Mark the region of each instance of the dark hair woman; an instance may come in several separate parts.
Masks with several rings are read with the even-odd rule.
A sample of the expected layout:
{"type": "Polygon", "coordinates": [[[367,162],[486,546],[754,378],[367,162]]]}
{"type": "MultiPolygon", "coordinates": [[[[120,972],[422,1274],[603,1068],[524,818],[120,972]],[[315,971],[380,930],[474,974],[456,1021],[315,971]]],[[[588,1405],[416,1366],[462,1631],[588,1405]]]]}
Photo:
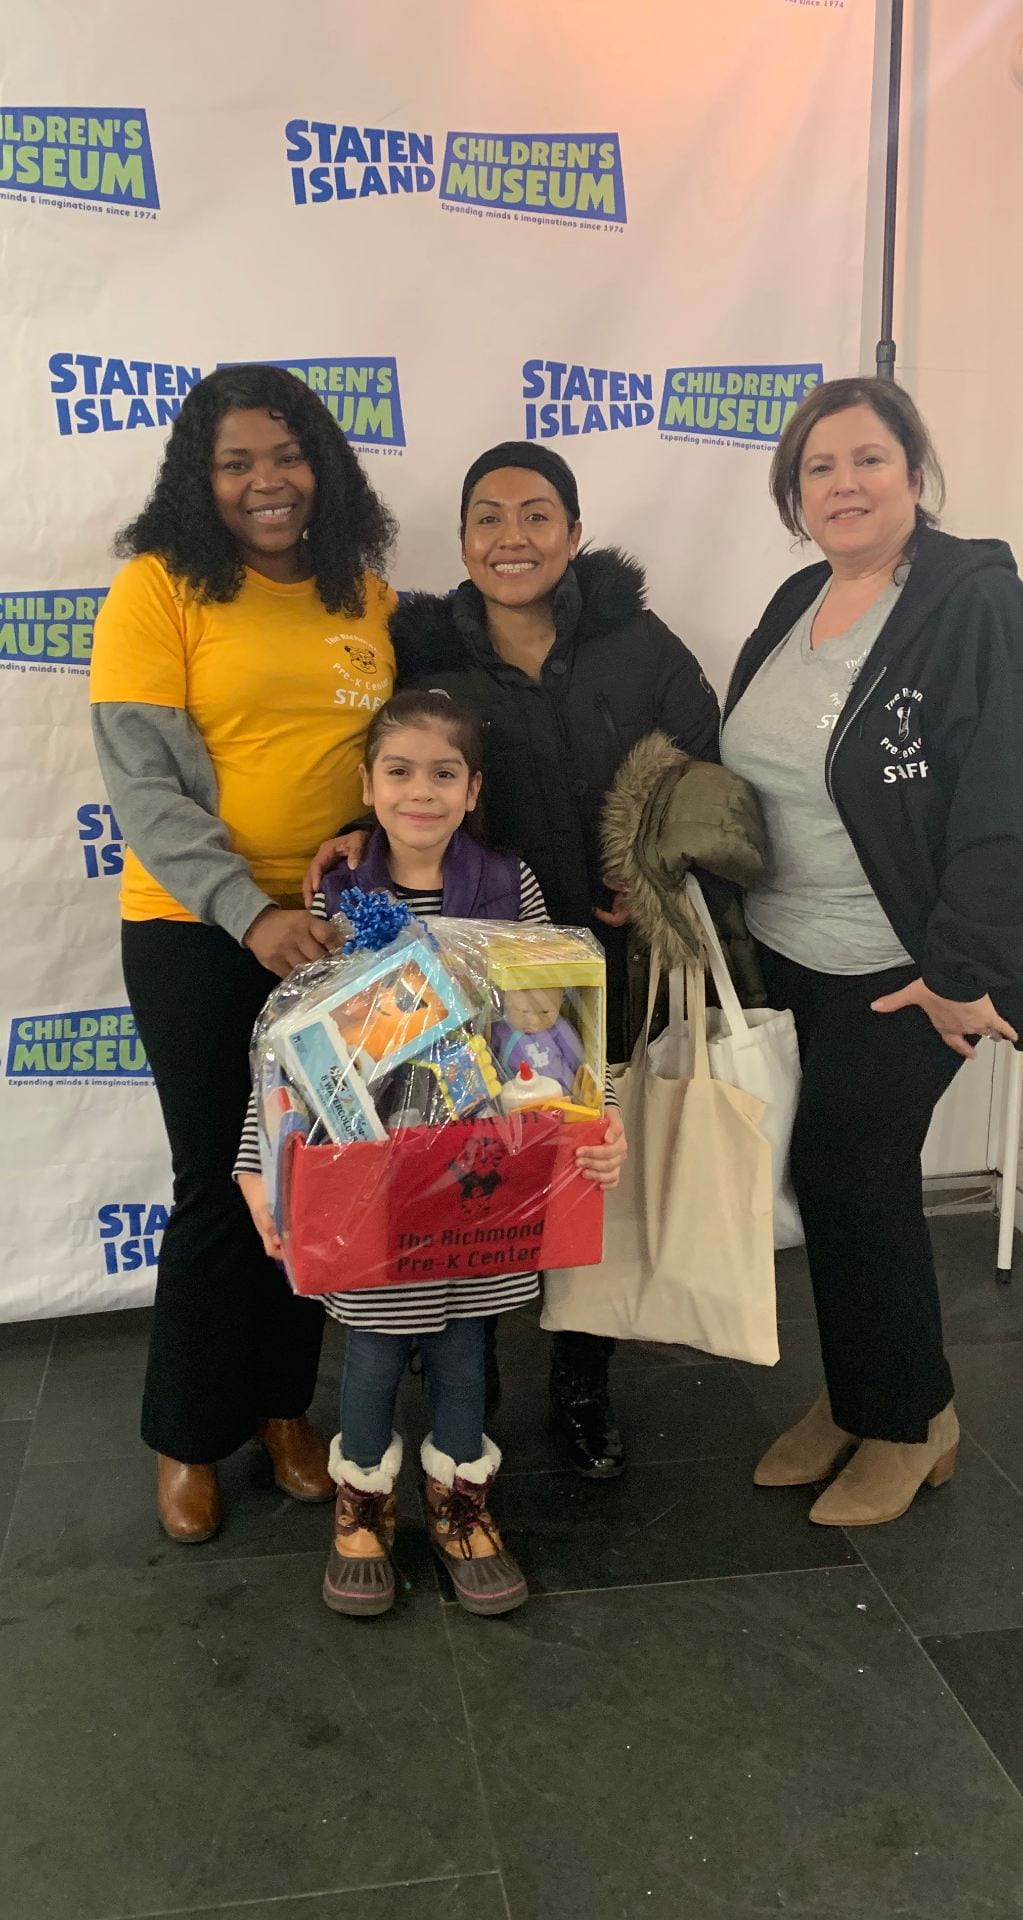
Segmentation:
{"type": "Polygon", "coordinates": [[[230,1174],[249,1092],[248,1045],[254,1019],[276,978],[321,953],[336,936],[301,905],[302,872],[323,834],[356,805],[367,726],[393,688],[393,653],[386,626],[396,600],[379,577],[394,527],[331,415],[298,379],[274,367],[223,368],[198,384],[182,403],[149,504],[116,543],[129,563],[116,578],[97,622],[91,688],[94,736],[108,791],[128,845],[121,893],[123,962],[128,994],[157,1086],[173,1158],[174,1206],[162,1245],[142,1423],[143,1438],[158,1454],[158,1513],[166,1532],[182,1542],[209,1538],[221,1519],[216,1462],[257,1432],[270,1455],[277,1484],[299,1499],[331,1498],[325,1448],[304,1417],[313,1392],[322,1331],[320,1306],[293,1298],[278,1268],[264,1254],[230,1174]]]}
{"type": "MultiPolygon", "coordinates": [[[[600,834],[601,805],[621,763],[640,739],[658,727],[695,758],[717,759],[718,704],[692,653],[645,605],[643,570],[616,550],[584,551],[576,477],[559,454],[539,443],[505,442],[480,455],[464,477],[460,510],[461,549],[468,576],[451,597],[416,594],[395,614],[392,629],[401,684],[440,688],[481,715],[484,723],[484,807],[491,841],[519,853],[535,874],[555,923],[592,927],[604,944],[607,962],[609,1058],[625,1055],[627,902],[604,886],[600,834]]],[[[582,1332],[554,1335],[551,1383],[552,1407],[576,1469],[596,1478],[620,1472],[625,1458],[608,1396],[608,1364],[614,1343],[582,1332]]],[[[324,850],[306,884],[318,884],[324,861],[337,858],[336,843],[324,850]]]]}
{"type": "Polygon", "coordinates": [[[886,1523],[904,1513],[925,1481],[936,1487],[953,1472],[959,1433],[922,1196],[920,1154],[935,1104],[981,1035],[1015,1040],[1023,1016],[1023,592],[1011,552],[1001,541],[954,539],[932,525],[942,494],[940,468],[913,400],[895,384],[859,377],[822,384],[786,425],[772,468],[772,491],[788,530],[814,540],[825,556],[784,583],[740,656],[727,699],[721,755],[759,793],[768,829],[768,869],[744,900],[772,1005],[794,1010],[804,1077],[792,1145],[792,1175],[804,1222],[828,1392],[761,1460],[754,1476],[760,1486],[810,1484],[828,1476],[852,1446],[856,1452],[811,1508],[816,1524],[846,1526],[886,1523]]]}

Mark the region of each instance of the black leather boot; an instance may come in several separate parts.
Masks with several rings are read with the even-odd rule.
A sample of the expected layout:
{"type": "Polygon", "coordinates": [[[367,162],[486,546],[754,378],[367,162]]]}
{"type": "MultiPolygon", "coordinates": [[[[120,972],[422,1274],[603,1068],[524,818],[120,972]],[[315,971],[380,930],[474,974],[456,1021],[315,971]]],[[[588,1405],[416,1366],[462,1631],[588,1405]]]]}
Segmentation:
{"type": "Polygon", "coordinates": [[[550,1391],[552,1423],[564,1441],[571,1464],[581,1474],[594,1479],[610,1479],[619,1475],[625,1466],[625,1452],[610,1400],[607,1376],[607,1354],[598,1349],[594,1354],[565,1353],[556,1342],[551,1368],[550,1391]]]}

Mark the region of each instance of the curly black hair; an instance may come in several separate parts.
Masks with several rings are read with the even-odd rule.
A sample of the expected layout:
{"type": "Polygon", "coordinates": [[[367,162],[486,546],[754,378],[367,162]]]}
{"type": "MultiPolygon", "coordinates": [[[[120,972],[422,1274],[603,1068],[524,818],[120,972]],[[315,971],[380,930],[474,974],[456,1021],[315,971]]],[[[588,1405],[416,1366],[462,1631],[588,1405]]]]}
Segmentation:
{"type": "Polygon", "coordinates": [[[306,539],[319,595],[327,611],[360,615],[364,610],[363,575],[367,570],[382,572],[397,530],[396,523],[367,480],[350,445],[325,405],[297,376],[271,365],[245,364],[220,368],[203,379],[186,395],[172,430],[153,491],[141,514],[117,534],[114,551],[122,557],[155,553],[205,601],[233,601],[244,583],[244,566],[235,541],[221,519],[214,500],[210,473],[213,442],[221,418],[231,409],[264,409],[283,420],[298,441],[316,480],[316,497],[306,539]]]}

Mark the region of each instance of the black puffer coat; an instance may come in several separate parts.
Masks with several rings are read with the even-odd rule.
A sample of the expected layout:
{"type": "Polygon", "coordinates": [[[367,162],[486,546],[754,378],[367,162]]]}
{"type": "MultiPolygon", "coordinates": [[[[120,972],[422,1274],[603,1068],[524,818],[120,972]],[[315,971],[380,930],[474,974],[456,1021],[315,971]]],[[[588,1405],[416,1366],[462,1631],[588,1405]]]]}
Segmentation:
{"type": "Polygon", "coordinates": [[[489,843],[518,853],[535,872],[554,922],[591,927],[604,944],[608,960],[608,1039],[611,1058],[623,1056],[626,934],[593,920],[593,910],[611,899],[603,882],[600,831],[601,804],[623,760],[640,739],[658,728],[694,758],[718,760],[718,703],[693,654],[645,605],[644,572],[616,549],[581,552],[557,588],[554,605],[557,638],[537,681],[499,659],[487,638],[483,598],[468,580],[449,597],[414,594],[393,615],[391,626],[400,686],[439,687],[482,716],[485,724],[484,811],[489,843]]]}

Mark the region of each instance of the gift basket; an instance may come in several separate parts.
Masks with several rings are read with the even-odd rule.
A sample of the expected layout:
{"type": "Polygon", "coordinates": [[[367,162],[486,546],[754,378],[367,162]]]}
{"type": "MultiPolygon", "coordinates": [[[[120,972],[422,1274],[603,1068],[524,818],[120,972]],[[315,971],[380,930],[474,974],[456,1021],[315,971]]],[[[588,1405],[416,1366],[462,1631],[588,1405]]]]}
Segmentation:
{"type": "Polygon", "coordinates": [[[539,924],[440,919],[425,923],[388,895],[351,890],[342,897],[339,922],[349,935],[341,951],[296,971],[274,992],[255,1027],[252,1055],[262,1166],[292,1288],[307,1295],[465,1279],[539,1268],[596,1264],[602,1258],[603,1196],[576,1168],[576,1150],[604,1139],[604,959],[590,933],[539,924]]]}

